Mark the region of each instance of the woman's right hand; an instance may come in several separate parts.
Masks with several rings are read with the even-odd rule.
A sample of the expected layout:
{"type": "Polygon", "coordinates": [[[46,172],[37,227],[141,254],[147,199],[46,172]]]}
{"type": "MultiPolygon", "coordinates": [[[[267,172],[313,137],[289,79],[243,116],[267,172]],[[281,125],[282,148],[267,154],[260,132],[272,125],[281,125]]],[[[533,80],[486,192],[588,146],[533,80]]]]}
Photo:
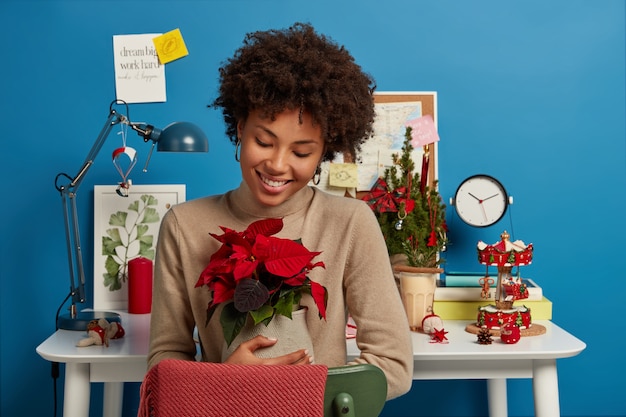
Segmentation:
{"type": "Polygon", "coordinates": [[[240,344],[234,352],[228,357],[224,363],[235,364],[258,365],[307,365],[313,363],[313,357],[309,355],[308,350],[303,349],[281,356],[274,358],[259,358],[254,355],[255,350],[273,346],[278,340],[259,335],[251,339],[240,344]]]}

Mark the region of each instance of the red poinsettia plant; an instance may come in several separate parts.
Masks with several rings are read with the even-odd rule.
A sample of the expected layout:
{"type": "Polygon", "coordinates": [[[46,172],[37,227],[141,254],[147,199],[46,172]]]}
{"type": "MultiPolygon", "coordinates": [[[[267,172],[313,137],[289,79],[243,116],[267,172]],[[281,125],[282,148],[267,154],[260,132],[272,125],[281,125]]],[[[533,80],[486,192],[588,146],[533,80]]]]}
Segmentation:
{"type": "Polygon", "coordinates": [[[321,253],[310,251],[298,240],[283,239],[273,236],[283,228],[283,220],[278,218],[270,218],[251,223],[245,231],[240,232],[221,226],[223,235],[209,234],[223,244],[211,257],[208,265],[201,274],[196,287],[208,286],[212,298],[207,311],[207,324],[218,305],[225,303],[220,318],[225,340],[229,346],[244,326],[249,316],[256,326],[262,322],[266,325],[278,314],[290,318],[295,306],[299,305],[303,294],[310,294],[318,309],[320,318],[326,318],[327,294],[326,288],[308,277],[309,271],[317,267],[326,267],[322,261],[313,263],[313,259],[321,253]]]}

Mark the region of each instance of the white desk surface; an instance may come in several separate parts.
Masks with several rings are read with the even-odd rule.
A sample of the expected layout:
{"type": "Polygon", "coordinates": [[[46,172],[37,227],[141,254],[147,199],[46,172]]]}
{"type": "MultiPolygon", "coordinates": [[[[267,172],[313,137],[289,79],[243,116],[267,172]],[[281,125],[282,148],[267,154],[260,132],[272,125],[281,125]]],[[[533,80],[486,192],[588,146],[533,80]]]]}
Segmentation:
{"type": "Polygon", "coordinates": [[[500,341],[499,337],[493,337],[493,343],[488,345],[477,344],[477,335],[465,331],[465,327],[470,324],[471,320],[446,320],[444,324],[444,329],[449,332],[446,336],[449,343],[445,344],[430,342],[430,336],[420,333],[412,332],[414,359],[420,361],[445,359],[449,360],[482,359],[540,359],[563,358],[574,356],[586,348],[586,344],[550,321],[544,320],[538,320],[534,323],[546,326],[546,333],[538,336],[523,336],[517,344],[506,344],[500,341]]]}
{"type": "MultiPolygon", "coordinates": [[[[532,378],[535,403],[535,415],[539,417],[550,417],[560,414],[556,359],[575,356],[587,347],[584,343],[550,321],[536,321],[546,327],[546,333],[538,336],[525,336],[516,344],[505,344],[494,336],[492,345],[478,345],[476,335],[464,330],[469,321],[443,321],[449,343],[432,343],[429,335],[412,332],[414,363],[413,380],[460,379],[486,379],[489,399],[489,414],[493,417],[507,417],[507,397],[506,378],[532,378]]],[[[87,336],[85,332],[59,330],[37,347],[37,353],[47,360],[66,364],[64,417],[84,416],[89,411],[90,382],[105,382],[105,397],[103,415],[107,417],[119,417],[122,413],[123,382],[141,382],[146,374],[149,339],[150,315],[131,315],[120,311],[126,334],[123,338],[110,341],[110,347],[100,346],[77,347],[76,343],[87,336]],[[69,393],[76,394],[80,401],[66,400],[69,393]]],[[[359,351],[353,338],[347,341],[348,360],[358,356],[359,351]]]]}
{"type": "Polygon", "coordinates": [[[66,363],[83,363],[133,361],[140,359],[146,360],[149,346],[150,314],[129,314],[125,312],[119,312],[121,316],[121,323],[126,335],[122,338],[111,340],[108,347],[94,345],[86,347],[76,347],[77,342],[87,337],[86,332],[66,330],[58,330],[35,349],[45,360],[66,363]]]}
{"type": "MultiPolygon", "coordinates": [[[[464,330],[469,321],[457,320],[443,321],[449,344],[430,343],[430,336],[412,331],[414,361],[445,360],[461,360],[554,359],[575,356],[586,348],[586,344],[550,321],[535,321],[546,327],[546,335],[522,337],[518,343],[510,345],[502,343],[497,337],[493,337],[493,343],[489,345],[481,345],[477,343],[477,336],[464,330]]],[[[111,340],[109,347],[101,346],[77,347],[75,343],[86,337],[85,333],[76,331],[60,330],[54,333],[36,349],[38,354],[47,360],[64,363],[73,362],[79,363],[134,362],[141,360],[145,361],[148,354],[150,314],[135,315],[122,312],[122,324],[127,334],[121,339],[111,340]]],[[[359,352],[353,339],[347,341],[349,359],[357,356],[359,352]]]]}

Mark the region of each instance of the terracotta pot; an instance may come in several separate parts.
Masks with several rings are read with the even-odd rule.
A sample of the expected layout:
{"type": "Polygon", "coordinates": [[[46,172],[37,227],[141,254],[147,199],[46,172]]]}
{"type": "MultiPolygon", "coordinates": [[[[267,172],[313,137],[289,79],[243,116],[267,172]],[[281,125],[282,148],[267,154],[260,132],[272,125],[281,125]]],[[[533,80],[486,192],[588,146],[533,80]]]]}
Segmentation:
{"type": "Polygon", "coordinates": [[[271,358],[294,352],[300,349],[307,349],[310,356],[314,356],[312,340],[308,330],[306,319],[308,308],[300,308],[292,313],[292,320],[282,315],[276,315],[266,327],[264,324],[254,325],[253,321],[249,316],[246,324],[241,331],[233,341],[229,347],[225,344],[222,354],[222,361],[226,360],[241,343],[259,335],[278,339],[278,342],[273,346],[255,351],[255,356],[262,358],[271,358]]]}
{"type": "Polygon", "coordinates": [[[436,268],[430,268],[430,272],[410,272],[408,267],[403,267],[400,271],[400,291],[411,330],[417,330],[421,329],[423,319],[428,315],[433,314],[434,294],[438,277],[441,270],[436,268]]]}

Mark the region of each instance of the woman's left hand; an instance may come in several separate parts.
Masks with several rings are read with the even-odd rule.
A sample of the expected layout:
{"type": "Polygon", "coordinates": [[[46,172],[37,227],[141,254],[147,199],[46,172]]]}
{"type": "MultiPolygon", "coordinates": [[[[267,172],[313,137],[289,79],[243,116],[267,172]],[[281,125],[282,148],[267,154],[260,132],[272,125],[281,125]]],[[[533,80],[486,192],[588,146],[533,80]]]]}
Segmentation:
{"type": "Polygon", "coordinates": [[[277,339],[273,339],[260,335],[240,344],[237,348],[227,359],[224,363],[235,364],[246,364],[250,365],[254,364],[271,365],[307,365],[313,363],[313,357],[309,356],[309,352],[303,349],[281,356],[274,358],[259,358],[253,354],[256,350],[272,346],[277,342],[277,339]]]}

